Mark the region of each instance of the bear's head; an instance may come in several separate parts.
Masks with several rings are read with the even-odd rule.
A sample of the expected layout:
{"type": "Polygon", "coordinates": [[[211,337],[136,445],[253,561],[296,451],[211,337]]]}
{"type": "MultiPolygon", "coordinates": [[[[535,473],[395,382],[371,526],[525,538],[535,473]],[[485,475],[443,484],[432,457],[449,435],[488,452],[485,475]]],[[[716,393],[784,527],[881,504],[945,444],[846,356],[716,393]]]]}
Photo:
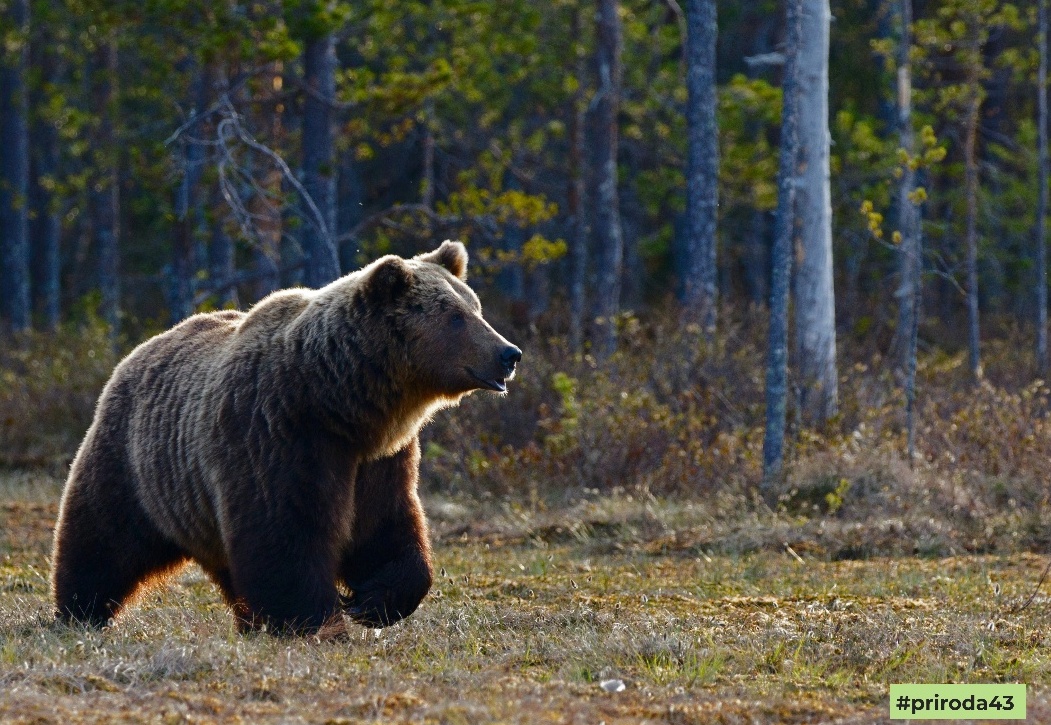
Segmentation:
{"type": "Polygon", "coordinates": [[[480,389],[504,393],[522,355],[521,350],[495,331],[483,317],[479,299],[465,282],[468,258],[464,244],[446,240],[437,250],[408,259],[391,255],[376,261],[365,270],[364,291],[372,304],[386,311],[386,318],[399,336],[414,382],[434,395],[452,398],[480,389]]]}

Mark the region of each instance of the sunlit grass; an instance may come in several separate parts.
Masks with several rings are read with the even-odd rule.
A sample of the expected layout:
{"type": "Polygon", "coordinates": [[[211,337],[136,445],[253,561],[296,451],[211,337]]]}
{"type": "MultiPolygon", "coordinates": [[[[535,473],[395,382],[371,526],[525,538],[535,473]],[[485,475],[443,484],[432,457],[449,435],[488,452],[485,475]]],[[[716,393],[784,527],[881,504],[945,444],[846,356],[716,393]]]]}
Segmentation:
{"type": "MultiPolygon", "coordinates": [[[[768,722],[880,717],[889,682],[1025,682],[1036,687],[1029,700],[1038,709],[1051,675],[1051,613],[1042,594],[1024,612],[1010,613],[1031,591],[1045,560],[1034,555],[891,558],[839,562],[772,548],[718,553],[690,549],[663,553],[618,527],[597,527],[601,533],[546,541],[530,516],[486,536],[462,535],[463,521],[436,524],[438,573],[432,593],[412,618],[386,631],[352,628],[350,638],[332,643],[237,634],[217,592],[195,566],[146,592],[112,627],[99,631],[52,625],[47,600],[49,538],[58,485],[46,477],[0,476],[0,720],[83,722],[105,720],[216,720],[285,721],[291,718],[333,722],[638,721],[709,722],[718,714],[729,721],[768,722]],[[600,681],[622,679],[624,692],[604,692],[600,681]]],[[[678,505],[650,502],[650,515],[686,527],[706,517],[685,513],[678,505]]],[[[605,513],[631,518],[608,499],[605,513]]]]}

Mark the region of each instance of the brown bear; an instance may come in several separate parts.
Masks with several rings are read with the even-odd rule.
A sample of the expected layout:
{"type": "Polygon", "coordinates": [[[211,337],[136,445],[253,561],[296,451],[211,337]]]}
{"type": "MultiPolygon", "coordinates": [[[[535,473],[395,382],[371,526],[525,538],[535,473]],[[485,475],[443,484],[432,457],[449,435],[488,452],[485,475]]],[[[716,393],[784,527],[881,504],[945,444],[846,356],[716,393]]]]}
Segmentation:
{"type": "Polygon", "coordinates": [[[433,252],[410,259],[389,255],[318,290],[294,289],[274,293],[248,310],[199,314],[140,345],[118,365],[100,397],[93,422],[75,458],[64,492],[54,538],[52,588],[57,618],[100,626],[116,614],[143,583],[192,559],[215,581],[243,628],[267,627],[270,631],[308,633],[339,626],[343,612],[366,626],[385,627],[413,613],[432,585],[432,567],[426,522],[416,490],[420,457],[418,432],[436,410],[457,404],[464,395],[480,388],[503,393],[522,354],[483,319],[478,298],[465,283],[468,254],[460,242],[446,242],[433,252]]]}

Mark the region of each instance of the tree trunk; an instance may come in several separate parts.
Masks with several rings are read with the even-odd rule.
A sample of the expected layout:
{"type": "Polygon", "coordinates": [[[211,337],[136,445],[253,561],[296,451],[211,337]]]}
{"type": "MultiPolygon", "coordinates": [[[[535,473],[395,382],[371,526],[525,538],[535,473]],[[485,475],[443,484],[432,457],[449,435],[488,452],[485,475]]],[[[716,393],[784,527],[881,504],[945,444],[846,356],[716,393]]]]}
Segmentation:
{"type": "Polygon", "coordinates": [[[755,208],[751,213],[746,227],[743,255],[744,279],[746,292],[750,303],[760,307],[769,301],[769,261],[767,212],[755,208]]]}
{"type": "Polygon", "coordinates": [[[687,33],[686,64],[688,98],[687,111],[688,152],[686,169],[688,236],[686,247],[686,268],[684,272],[684,302],[689,316],[699,322],[709,336],[714,332],[716,321],[717,288],[716,277],[717,256],[716,237],[718,202],[718,133],[716,117],[716,80],[715,75],[717,28],[716,0],[686,0],[687,33]]]}
{"type": "MultiPolygon", "coordinates": [[[[269,205],[260,192],[256,192],[248,206],[249,211],[257,219],[256,226],[257,242],[253,250],[253,264],[256,276],[254,293],[256,300],[261,299],[280,287],[280,251],[282,235],[282,216],[269,205]]],[[[281,192],[281,171],[272,167],[265,167],[258,185],[278,199],[281,192]]],[[[275,119],[275,126],[279,124],[275,119]]],[[[248,163],[254,165],[253,160],[248,163]]]]}
{"type": "Polygon", "coordinates": [[[209,216],[210,225],[209,264],[209,275],[212,285],[212,293],[216,295],[220,308],[236,308],[238,304],[237,288],[233,281],[235,274],[235,251],[233,238],[227,233],[221,211],[224,207],[223,197],[219,184],[214,184],[211,193],[209,216]]]}
{"type": "MultiPolygon", "coordinates": [[[[318,215],[313,213],[311,206],[314,200],[304,198],[287,177],[282,174],[280,181],[280,226],[283,231],[278,242],[279,256],[279,286],[285,288],[305,286],[310,255],[308,250],[310,225],[317,225],[318,215]]],[[[310,90],[305,86],[305,77],[301,79],[298,75],[303,72],[303,63],[280,62],[281,89],[292,89],[303,82],[304,98],[298,103],[293,99],[281,99],[279,92],[270,97],[268,105],[275,118],[274,127],[279,129],[284,139],[300,139],[299,158],[293,159],[292,143],[289,144],[290,169],[304,181],[305,155],[307,145],[304,133],[305,102],[310,90]]]]}
{"type": "MultiPolygon", "coordinates": [[[[908,456],[911,467],[915,449],[915,426],[914,413],[916,362],[920,308],[922,297],[922,243],[919,208],[912,198],[916,185],[916,173],[910,163],[902,164],[902,174],[898,189],[898,209],[901,238],[898,250],[900,285],[896,293],[898,300],[898,324],[897,337],[903,343],[898,345],[898,365],[905,373],[906,417],[908,456]]],[[[911,159],[915,152],[911,112],[912,95],[910,51],[911,46],[912,0],[899,0],[896,14],[900,28],[897,55],[897,107],[896,122],[900,146],[911,159]]]]}
{"type": "MultiPolygon", "coordinates": [[[[183,174],[176,191],[174,209],[176,219],[174,232],[172,268],[172,290],[170,306],[171,324],[177,323],[193,314],[195,291],[194,279],[197,271],[195,233],[197,226],[195,213],[199,206],[196,197],[204,163],[204,149],[198,139],[201,122],[197,121],[187,127],[181,137],[183,146],[183,174]]],[[[194,74],[190,112],[191,119],[203,112],[207,104],[207,83],[204,72],[197,70],[194,74]]]]}
{"type": "Polygon", "coordinates": [[[335,97],[335,78],[337,61],[334,34],[327,33],[319,37],[307,39],[304,52],[304,81],[306,92],[303,107],[303,127],[302,136],[304,188],[312,199],[318,213],[306,207],[303,238],[306,257],[306,284],[314,288],[322,286],[340,276],[339,258],[332,236],[336,220],[335,158],[332,123],[332,103],[335,97]]]}
{"type": "MultiPolygon", "coordinates": [[[[281,241],[283,236],[283,217],[272,201],[282,198],[282,173],[273,163],[258,152],[250,150],[247,155],[248,176],[256,180],[257,189],[249,191],[250,198],[246,205],[249,213],[255,221],[255,244],[252,251],[255,301],[280,288],[281,241]]],[[[270,119],[269,135],[275,148],[280,148],[285,136],[285,131],[275,105],[263,114],[270,119]]],[[[282,72],[281,63],[273,63],[264,76],[270,84],[282,72]]]]}
{"type": "Polygon", "coordinates": [[[803,0],[787,0],[786,17],[783,101],[778,178],[778,198],[772,259],[768,363],[766,377],[766,426],[764,438],[764,477],[761,490],[768,503],[773,504],[772,498],[782,469],[787,400],[787,362],[788,308],[792,242],[795,219],[794,210],[798,152],[798,115],[799,97],[798,56],[802,26],[801,21],[803,0]]]}
{"type": "Polygon", "coordinates": [[[280,275],[279,266],[280,254],[279,245],[272,244],[273,238],[262,234],[260,238],[261,243],[253,249],[253,265],[255,269],[255,286],[254,295],[256,300],[260,300],[279,288],[280,284],[280,275]]]}
{"type": "Polygon", "coordinates": [[[96,173],[90,196],[92,218],[97,254],[97,276],[100,295],[99,313],[110,329],[111,335],[117,336],[120,325],[119,233],[119,176],[117,166],[118,152],[113,121],[116,110],[114,101],[118,67],[116,43],[111,39],[101,40],[93,58],[92,89],[94,112],[99,119],[94,141],[94,161],[96,173]]]}
{"type": "Polygon", "coordinates": [[[972,85],[972,97],[969,102],[966,118],[964,158],[965,169],[966,221],[966,259],[969,369],[973,380],[978,381],[981,377],[978,290],[978,242],[977,235],[978,173],[976,151],[980,104],[977,88],[972,85]]]}
{"type": "Polygon", "coordinates": [[[1038,34],[1039,59],[1038,76],[1038,130],[1039,148],[1038,161],[1039,167],[1038,180],[1037,227],[1037,275],[1036,286],[1037,308],[1037,367],[1041,375],[1046,375],[1048,368],[1048,345],[1047,322],[1048,297],[1047,282],[1047,255],[1046,224],[1048,196],[1048,105],[1047,101],[1048,29],[1048,15],[1047,0],[1038,0],[1039,5],[1038,34]]]}
{"type": "Polygon", "coordinates": [[[18,33],[20,43],[15,47],[0,48],[0,167],[0,318],[11,330],[20,331],[30,327],[30,256],[28,232],[29,151],[28,142],[28,112],[26,82],[28,68],[29,0],[10,0],[3,15],[4,25],[18,33]]]}
{"type": "MultiPolygon", "coordinates": [[[[897,198],[899,230],[902,238],[898,248],[899,286],[895,293],[898,303],[898,315],[897,328],[893,348],[899,369],[904,370],[909,366],[911,354],[909,343],[912,335],[913,319],[917,312],[914,307],[916,287],[919,283],[920,261],[917,251],[919,241],[918,210],[910,197],[916,186],[916,173],[909,163],[901,165],[902,174],[899,181],[897,198]]],[[[911,64],[909,58],[911,39],[912,0],[898,0],[898,6],[895,13],[898,17],[899,35],[896,63],[897,67],[897,109],[896,122],[899,146],[911,157],[914,152],[914,137],[911,115],[911,64]]]]}
{"type": "Polygon", "coordinates": [[[551,264],[538,264],[526,270],[525,288],[528,305],[529,322],[531,326],[535,325],[539,317],[549,311],[551,296],[551,264]]]}
{"type": "Polygon", "coordinates": [[[844,321],[849,329],[854,329],[857,323],[859,314],[863,313],[861,283],[863,270],[865,266],[868,249],[870,245],[868,237],[857,233],[850,233],[847,238],[847,248],[845,252],[846,259],[844,261],[842,293],[843,305],[845,312],[844,321]]]}
{"type": "MultiPolygon", "coordinates": [[[[525,282],[525,267],[521,258],[524,244],[527,239],[526,229],[514,222],[509,222],[504,225],[502,238],[498,242],[500,248],[506,255],[506,261],[501,264],[495,278],[495,287],[510,305],[513,321],[518,324],[527,325],[530,317],[529,307],[531,301],[526,297],[525,282]]],[[[522,186],[508,168],[503,174],[502,187],[509,191],[522,191],[522,186]]]]}
{"type": "MultiPolygon", "coordinates": [[[[876,40],[881,41],[886,41],[893,38],[895,33],[895,20],[900,10],[899,1],[889,3],[884,0],[870,0],[866,3],[868,16],[877,18],[876,27],[876,40]]],[[[897,122],[896,115],[898,110],[892,96],[880,93],[877,117],[888,131],[895,128],[897,122]]],[[[881,55],[879,61],[881,75],[889,72],[889,63],[885,57],[881,55]]]]}
{"type": "MultiPolygon", "coordinates": [[[[337,213],[337,236],[342,238],[353,230],[364,218],[366,195],[366,189],[359,164],[351,151],[341,155],[337,185],[338,194],[337,213]]],[[[360,249],[354,241],[341,243],[339,250],[341,267],[341,273],[346,274],[358,266],[357,254],[360,249]]]]}
{"type": "MultiPolygon", "coordinates": [[[[217,298],[218,305],[223,308],[236,308],[239,304],[237,287],[234,281],[236,270],[236,257],[234,240],[227,231],[226,205],[218,178],[210,187],[208,208],[206,216],[208,227],[208,248],[207,252],[208,268],[208,277],[211,284],[211,291],[217,298]]],[[[220,63],[210,68],[207,76],[214,88],[216,95],[221,95],[230,91],[226,67],[220,63]]]]}
{"type": "Polygon", "coordinates": [[[623,252],[620,307],[630,312],[642,306],[644,301],[644,283],[646,272],[645,267],[638,244],[641,234],[641,218],[626,214],[622,204],[623,236],[624,243],[623,252]]]}
{"type": "MultiPolygon", "coordinates": [[[[578,54],[575,70],[577,81],[577,89],[570,99],[569,110],[569,137],[567,209],[569,215],[570,239],[568,254],[569,326],[570,351],[577,353],[582,350],[585,307],[585,288],[587,253],[587,226],[584,206],[585,194],[584,136],[585,120],[584,90],[586,73],[583,56],[578,54]]],[[[579,7],[572,11],[572,38],[579,38],[582,33],[579,7]]]]}
{"type": "Polygon", "coordinates": [[[54,190],[54,183],[59,171],[59,139],[58,130],[45,111],[60,76],[59,59],[45,40],[31,49],[31,64],[38,69],[40,82],[32,100],[34,118],[31,128],[31,206],[34,218],[30,221],[30,234],[32,253],[32,292],[34,309],[47,330],[57,330],[61,316],[61,291],[60,286],[61,268],[60,247],[62,226],[60,209],[54,190]]]}
{"type": "MultiPolygon", "coordinates": [[[[618,196],[621,224],[622,248],[622,274],[619,306],[623,310],[637,309],[643,301],[645,270],[638,243],[641,235],[646,212],[638,193],[635,181],[624,185],[618,196]]],[[[637,168],[632,160],[628,159],[626,165],[628,169],[637,168]]]]}
{"type": "Polygon", "coordinates": [[[428,209],[433,209],[435,196],[435,140],[433,125],[434,121],[434,106],[433,99],[429,99],[425,102],[422,147],[423,154],[422,163],[422,175],[420,187],[420,199],[422,206],[428,209]]]}
{"type": "Polygon", "coordinates": [[[619,208],[617,159],[618,153],[618,118],[622,72],[621,65],[622,33],[617,0],[600,0],[597,21],[597,65],[599,86],[593,103],[595,112],[594,168],[595,198],[594,230],[597,251],[596,298],[595,313],[596,321],[595,350],[599,358],[609,357],[616,348],[616,317],[619,310],[623,255],[623,240],[619,208]]]}
{"type": "Polygon", "coordinates": [[[836,413],[838,394],[832,252],[830,180],[830,138],[828,120],[828,57],[831,14],[828,0],[805,0],[802,18],[802,32],[798,63],[800,76],[799,129],[801,176],[797,201],[800,224],[795,293],[797,348],[800,377],[800,411],[805,422],[821,426],[836,413]]]}

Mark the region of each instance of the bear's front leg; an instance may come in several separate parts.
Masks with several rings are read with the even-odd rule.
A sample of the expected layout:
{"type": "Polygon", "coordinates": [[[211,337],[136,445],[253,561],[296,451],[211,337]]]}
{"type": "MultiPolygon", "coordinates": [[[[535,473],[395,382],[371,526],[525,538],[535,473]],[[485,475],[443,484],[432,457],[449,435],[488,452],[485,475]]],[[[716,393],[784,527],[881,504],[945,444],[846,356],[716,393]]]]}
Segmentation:
{"type": "Polygon", "coordinates": [[[241,630],[263,628],[278,634],[312,634],[340,619],[338,594],[334,579],[335,563],[324,539],[291,526],[273,526],[268,529],[256,526],[252,537],[235,537],[231,552],[230,580],[237,599],[234,608],[241,630]]]}
{"type": "Polygon", "coordinates": [[[433,578],[429,537],[423,510],[416,492],[420,454],[418,440],[414,440],[393,456],[362,464],[358,471],[355,489],[355,519],[353,540],[343,557],[340,569],[341,577],[352,593],[343,602],[345,612],[358,623],[372,627],[389,626],[412,614],[429,591],[433,578]]]}
{"type": "Polygon", "coordinates": [[[362,625],[377,628],[389,626],[412,614],[423,600],[431,587],[433,575],[429,561],[417,547],[406,547],[384,562],[374,569],[373,564],[383,559],[366,556],[349,562],[347,568],[349,575],[345,575],[346,584],[351,590],[351,595],[343,599],[344,611],[355,621],[362,625]],[[359,571],[363,574],[360,578],[354,577],[359,571]]]}

